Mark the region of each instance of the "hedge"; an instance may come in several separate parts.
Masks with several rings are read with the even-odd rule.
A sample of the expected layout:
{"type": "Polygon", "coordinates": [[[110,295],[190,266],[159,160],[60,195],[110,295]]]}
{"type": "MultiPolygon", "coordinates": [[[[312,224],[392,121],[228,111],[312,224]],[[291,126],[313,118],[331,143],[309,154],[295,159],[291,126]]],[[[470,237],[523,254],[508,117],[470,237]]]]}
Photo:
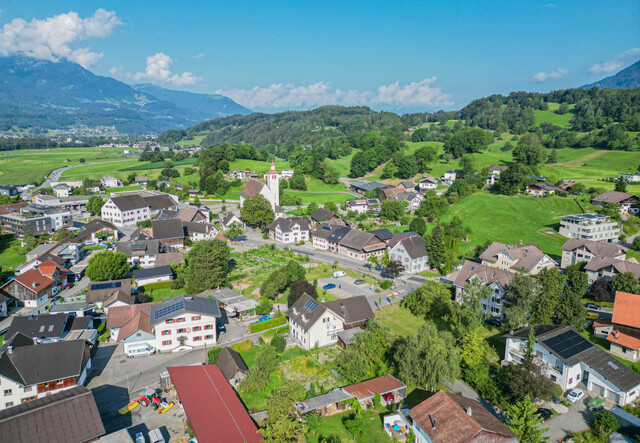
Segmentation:
{"type": "Polygon", "coordinates": [[[253,343],[251,339],[247,339],[247,340],[231,345],[230,348],[237,352],[245,352],[251,350],[253,343]]]}
{"type": "Polygon", "coordinates": [[[286,317],[282,316],[277,318],[249,325],[249,331],[252,333],[258,332],[273,328],[273,327],[278,326],[284,325],[286,322],[286,317]]]}
{"type": "Polygon", "coordinates": [[[172,281],[165,281],[161,282],[153,283],[145,285],[144,284],[145,291],[149,290],[158,289],[170,288],[172,283],[172,281]]]}

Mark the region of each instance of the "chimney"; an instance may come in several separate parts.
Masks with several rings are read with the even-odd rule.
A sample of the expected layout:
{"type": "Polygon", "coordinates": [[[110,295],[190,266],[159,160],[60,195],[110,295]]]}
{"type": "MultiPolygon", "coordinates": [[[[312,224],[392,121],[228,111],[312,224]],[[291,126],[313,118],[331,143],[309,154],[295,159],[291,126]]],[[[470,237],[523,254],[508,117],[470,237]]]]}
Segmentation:
{"type": "Polygon", "coordinates": [[[466,412],[468,416],[472,416],[472,409],[469,405],[466,409],[466,412]]]}
{"type": "Polygon", "coordinates": [[[37,283],[36,282],[32,282],[32,286],[33,288],[37,288],[37,283]]]}
{"type": "Polygon", "coordinates": [[[616,330],[614,331],[613,332],[614,338],[617,339],[619,338],[619,332],[620,331],[616,330]]]}
{"type": "Polygon", "coordinates": [[[8,354],[12,354],[13,350],[13,346],[8,346],[7,348],[7,352],[8,354]]]}

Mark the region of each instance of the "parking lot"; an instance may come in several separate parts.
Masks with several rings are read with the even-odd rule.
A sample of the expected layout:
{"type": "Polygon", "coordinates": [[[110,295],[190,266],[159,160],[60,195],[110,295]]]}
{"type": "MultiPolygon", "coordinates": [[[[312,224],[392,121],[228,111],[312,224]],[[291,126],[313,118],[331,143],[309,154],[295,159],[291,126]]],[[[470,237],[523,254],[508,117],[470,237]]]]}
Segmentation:
{"type": "Polygon", "coordinates": [[[375,286],[373,287],[365,282],[365,283],[358,285],[354,283],[356,279],[349,276],[343,276],[345,277],[337,278],[331,277],[318,280],[318,288],[320,292],[324,286],[330,284],[334,284],[336,287],[326,291],[332,294],[339,298],[344,298],[351,297],[355,295],[363,295],[368,296],[375,295],[375,286]]]}

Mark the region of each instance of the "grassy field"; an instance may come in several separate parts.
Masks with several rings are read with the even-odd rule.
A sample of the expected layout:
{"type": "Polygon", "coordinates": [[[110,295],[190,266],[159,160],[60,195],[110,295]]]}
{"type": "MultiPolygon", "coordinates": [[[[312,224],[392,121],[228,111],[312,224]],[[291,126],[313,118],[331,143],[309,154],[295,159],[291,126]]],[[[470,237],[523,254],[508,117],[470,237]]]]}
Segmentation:
{"type": "Polygon", "coordinates": [[[79,160],[83,158],[88,162],[115,160],[120,160],[124,149],[120,148],[99,148],[60,148],[33,150],[4,151],[0,155],[0,184],[14,184],[41,183],[46,175],[55,169],[80,164],[79,160]]]}
{"type": "Polygon", "coordinates": [[[378,410],[368,410],[362,411],[361,415],[363,422],[363,428],[364,434],[354,439],[352,435],[347,431],[341,420],[349,413],[342,413],[327,417],[323,417],[319,420],[318,431],[316,435],[309,433],[305,435],[307,441],[314,443],[319,441],[321,436],[326,438],[330,436],[344,442],[350,441],[366,443],[371,442],[390,442],[394,441],[385,432],[383,426],[383,416],[389,413],[387,410],[382,408],[378,410]]]}
{"type": "MultiPolygon", "coordinates": [[[[559,107],[559,103],[549,103],[549,107],[548,110],[535,110],[534,112],[537,126],[544,122],[548,122],[561,127],[570,127],[570,121],[573,117],[573,113],[569,112],[562,115],[556,113],[559,107]]],[[[569,110],[573,109],[576,105],[569,105],[569,110]]]]}
{"type": "Polygon", "coordinates": [[[556,231],[560,216],[582,212],[573,199],[560,197],[542,198],[523,196],[512,197],[492,194],[488,192],[479,192],[450,207],[443,217],[443,221],[449,221],[453,216],[457,215],[461,217],[465,225],[471,228],[471,241],[461,244],[461,253],[470,252],[474,246],[483,244],[488,240],[506,243],[531,242],[537,242],[544,252],[556,257],[561,256],[561,247],[567,239],[559,235],[556,231]]]}
{"type": "Polygon", "coordinates": [[[314,202],[318,204],[323,204],[328,201],[332,201],[338,204],[344,203],[347,199],[355,197],[353,195],[345,191],[343,193],[337,192],[321,192],[299,191],[285,191],[285,194],[292,194],[300,196],[303,205],[306,205],[310,203],[314,202]]]}
{"type": "MultiPolygon", "coordinates": [[[[253,172],[262,173],[262,174],[268,172],[270,168],[270,162],[254,160],[241,159],[237,159],[230,163],[230,169],[248,169],[253,172]]],[[[284,169],[289,169],[290,165],[288,161],[276,160],[275,163],[276,169],[281,172],[284,169]]]]}
{"type": "Polygon", "coordinates": [[[0,272],[3,281],[10,276],[14,275],[14,269],[19,266],[25,263],[26,259],[24,254],[15,251],[11,248],[15,246],[20,246],[20,242],[11,235],[2,235],[0,238],[0,272]]]}
{"type": "Polygon", "coordinates": [[[199,146],[202,142],[206,135],[197,135],[190,139],[184,139],[176,143],[178,145],[183,146],[188,145],[192,145],[199,146]]]}
{"type": "Polygon", "coordinates": [[[393,304],[376,311],[375,310],[376,320],[388,328],[389,331],[398,336],[403,337],[407,337],[416,333],[420,328],[426,324],[426,319],[414,316],[408,309],[400,307],[399,304],[393,304]]]}

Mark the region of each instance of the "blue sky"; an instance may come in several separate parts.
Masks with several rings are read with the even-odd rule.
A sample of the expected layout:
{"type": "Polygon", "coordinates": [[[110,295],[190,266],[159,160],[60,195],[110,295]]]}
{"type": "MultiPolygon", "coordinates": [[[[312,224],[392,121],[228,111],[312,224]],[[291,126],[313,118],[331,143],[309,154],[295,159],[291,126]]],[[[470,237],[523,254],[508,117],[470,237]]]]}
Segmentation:
{"type": "Polygon", "coordinates": [[[477,97],[516,90],[543,91],[578,86],[603,78],[640,59],[640,4],[637,0],[609,2],[595,1],[322,1],[184,1],[138,0],[99,2],[92,1],[4,0],[0,5],[0,56],[20,50],[42,58],[76,60],[98,74],[110,75],[127,82],[151,82],[166,87],[197,92],[219,92],[250,108],[260,110],[302,109],[328,103],[369,105],[377,109],[402,110],[457,109],[477,97]]]}

